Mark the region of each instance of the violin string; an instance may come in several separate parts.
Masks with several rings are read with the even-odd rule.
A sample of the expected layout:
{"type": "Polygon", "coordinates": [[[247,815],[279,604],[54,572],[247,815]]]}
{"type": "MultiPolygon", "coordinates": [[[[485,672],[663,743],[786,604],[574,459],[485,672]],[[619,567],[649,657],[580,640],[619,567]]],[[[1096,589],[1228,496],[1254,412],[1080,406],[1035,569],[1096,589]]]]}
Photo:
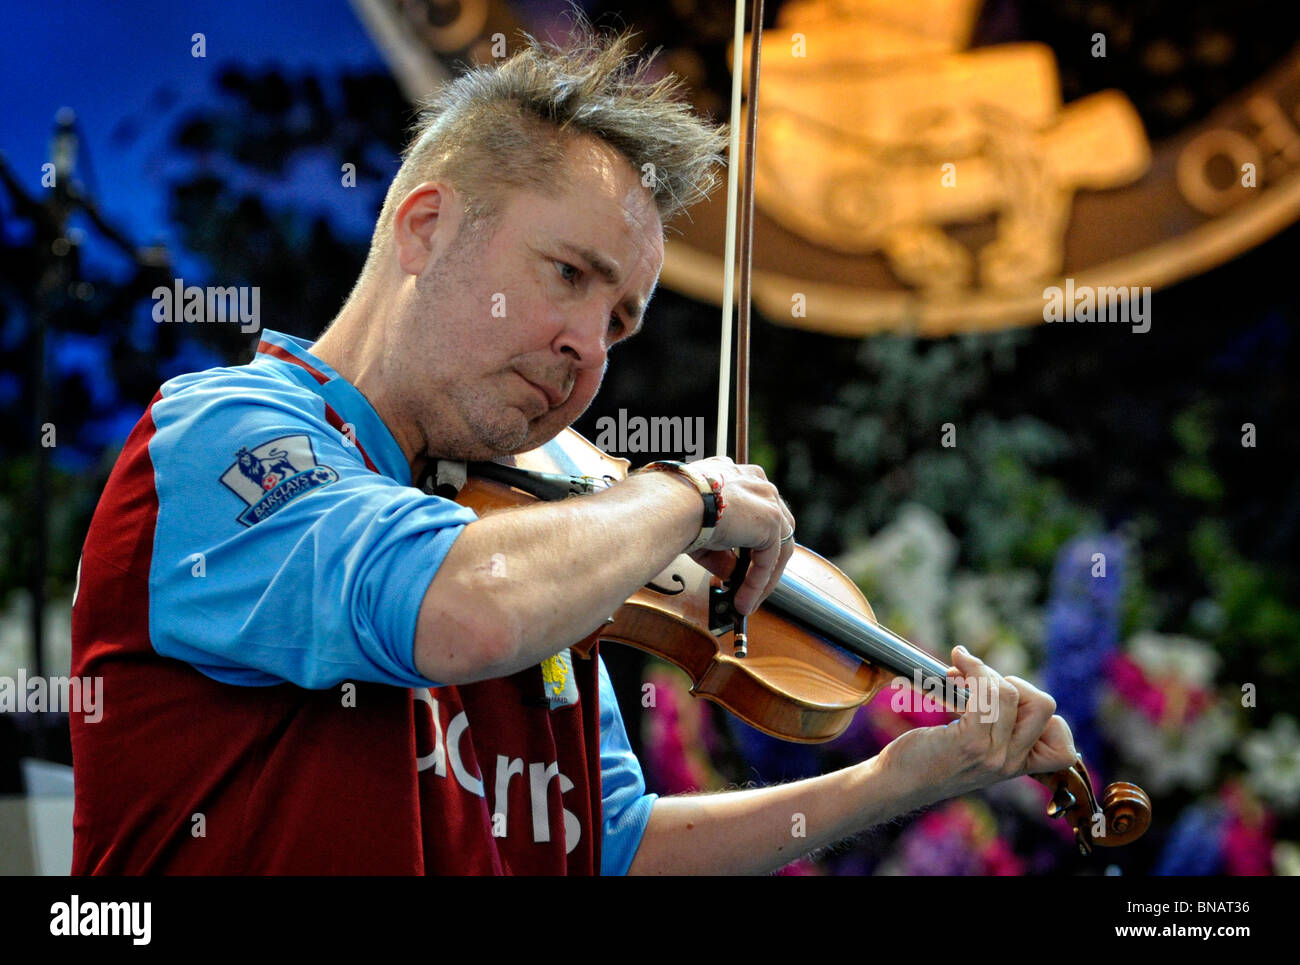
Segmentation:
{"type": "Polygon", "coordinates": [[[899,675],[905,675],[913,684],[942,683],[944,692],[958,710],[970,699],[967,689],[953,686],[947,676],[947,665],[894,632],[830,598],[797,575],[786,570],[769,600],[773,606],[822,635],[829,641],[861,659],[879,664],[899,675]]]}

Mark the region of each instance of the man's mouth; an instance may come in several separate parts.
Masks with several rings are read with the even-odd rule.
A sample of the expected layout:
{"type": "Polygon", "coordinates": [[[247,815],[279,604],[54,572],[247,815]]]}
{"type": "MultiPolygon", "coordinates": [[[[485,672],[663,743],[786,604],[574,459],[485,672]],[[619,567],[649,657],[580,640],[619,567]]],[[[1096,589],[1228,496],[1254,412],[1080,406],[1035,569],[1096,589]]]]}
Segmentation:
{"type": "Polygon", "coordinates": [[[563,404],[567,397],[567,392],[559,389],[554,389],[542,383],[535,382],[521,374],[521,378],[539,393],[545,401],[548,410],[563,404]]]}

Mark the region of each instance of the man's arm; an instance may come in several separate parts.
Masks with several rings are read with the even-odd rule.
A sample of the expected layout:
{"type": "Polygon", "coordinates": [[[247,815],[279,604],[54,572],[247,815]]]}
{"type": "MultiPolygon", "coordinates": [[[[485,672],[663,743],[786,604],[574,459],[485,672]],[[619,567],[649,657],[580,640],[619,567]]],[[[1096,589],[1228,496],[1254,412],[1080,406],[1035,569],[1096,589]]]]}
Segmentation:
{"type": "Polygon", "coordinates": [[[924,802],[909,804],[901,782],[883,768],[879,755],[858,765],[795,783],[711,794],[661,797],[656,801],[637,853],[627,873],[632,875],[757,874],[772,872],[798,858],[909,811],[924,802]]]}
{"type": "MultiPolygon", "coordinates": [[[[628,598],[672,562],[699,534],[703,510],[701,495],[682,477],[671,472],[638,473],[595,495],[529,506],[490,515],[465,527],[430,583],[418,614],[414,665],[429,680],[455,685],[506,675],[535,663],[588,636],[628,598]]],[[[693,464],[724,478],[726,507],[710,542],[697,557],[707,565],[723,563],[704,552],[734,547],[754,547],[754,561],[736,605],[750,613],[775,586],[793,547],[780,539],[793,530],[793,521],[775,489],[755,466],[738,467],[723,458],[693,464]]]]}
{"type": "Polygon", "coordinates": [[[628,874],[754,874],[774,871],[799,857],[919,808],[1014,776],[1053,772],[1074,763],[1077,756],[1066,722],[1055,716],[1053,698],[1017,677],[1003,678],[960,648],[954,651],[954,661],[962,676],[988,676],[996,714],[984,716],[972,710],[947,726],[919,728],[901,735],[875,757],[843,770],[789,784],[715,794],[658,798],[628,874]]]}

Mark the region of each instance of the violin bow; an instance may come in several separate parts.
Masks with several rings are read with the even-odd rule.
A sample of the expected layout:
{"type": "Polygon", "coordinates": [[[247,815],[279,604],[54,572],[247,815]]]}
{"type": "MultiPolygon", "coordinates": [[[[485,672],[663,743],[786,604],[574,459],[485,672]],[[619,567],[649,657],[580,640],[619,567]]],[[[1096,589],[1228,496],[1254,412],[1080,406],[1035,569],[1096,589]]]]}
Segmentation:
{"type": "MultiPolygon", "coordinates": [[[[736,327],[735,462],[743,465],[749,461],[748,435],[751,292],[758,92],[764,0],[752,0],[749,78],[749,101],[746,123],[743,200],[740,204],[740,265],[738,322],[736,327]]],[[[744,59],[744,5],[736,0],[734,24],[729,156],[719,386],[717,444],[719,456],[726,456],[727,430],[727,395],[730,385],[733,299],[735,283],[738,168],[742,74],[744,59]]],[[[750,562],[750,549],[739,550],[736,566],[729,580],[734,616],[734,653],[739,659],[747,655],[747,628],[745,616],[734,611],[734,594],[745,578],[750,562]]]]}
{"type": "MultiPolygon", "coordinates": [[[[757,127],[763,0],[752,0],[750,8],[751,35],[745,145],[743,198],[738,200],[738,167],[745,17],[742,0],[736,0],[734,25],[729,157],[717,433],[718,456],[727,455],[727,394],[730,386],[733,298],[735,291],[737,211],[740,216],[740,255],[738,317],[736,328],[735,463],[748,463],[749,372],[753,235],[757,127]]],[[[1072,828],[1077,847],[1086,855],[1095,846],[1120,846],[1141,837],[1151,821],[1150,798],[1136,785],[1119,781],[1106,787],[1099,801],[1093,790],[1086,766],[1080,756],[1073,766],[1053,774],[1033,775],[1054,793],[1046,811],[1050,817],[1064,818],[1072,828]]],[[[750,562],[750,549],[740,549],[728,592],[734,616],[734,654],[741,659],[747,654],[746,618],[734,610],[734,594],[743,581],[750,562]]]]}

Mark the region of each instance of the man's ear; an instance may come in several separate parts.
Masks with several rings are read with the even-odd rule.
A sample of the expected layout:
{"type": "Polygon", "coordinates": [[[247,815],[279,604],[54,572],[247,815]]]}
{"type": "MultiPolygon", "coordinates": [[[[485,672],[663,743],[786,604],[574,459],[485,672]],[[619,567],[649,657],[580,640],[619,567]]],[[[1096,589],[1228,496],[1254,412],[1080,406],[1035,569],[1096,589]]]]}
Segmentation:
{"type": "Polygon", "coordinates": [[[394,245],[398,262],[403,272],[415,276],[422,273],[449,229],[454,234],[454,226],[448,223],[456,217],[453,191],[447,184],[436,182],[424,182],[408,193],[397,208],[393,221],[394,245]]]}

